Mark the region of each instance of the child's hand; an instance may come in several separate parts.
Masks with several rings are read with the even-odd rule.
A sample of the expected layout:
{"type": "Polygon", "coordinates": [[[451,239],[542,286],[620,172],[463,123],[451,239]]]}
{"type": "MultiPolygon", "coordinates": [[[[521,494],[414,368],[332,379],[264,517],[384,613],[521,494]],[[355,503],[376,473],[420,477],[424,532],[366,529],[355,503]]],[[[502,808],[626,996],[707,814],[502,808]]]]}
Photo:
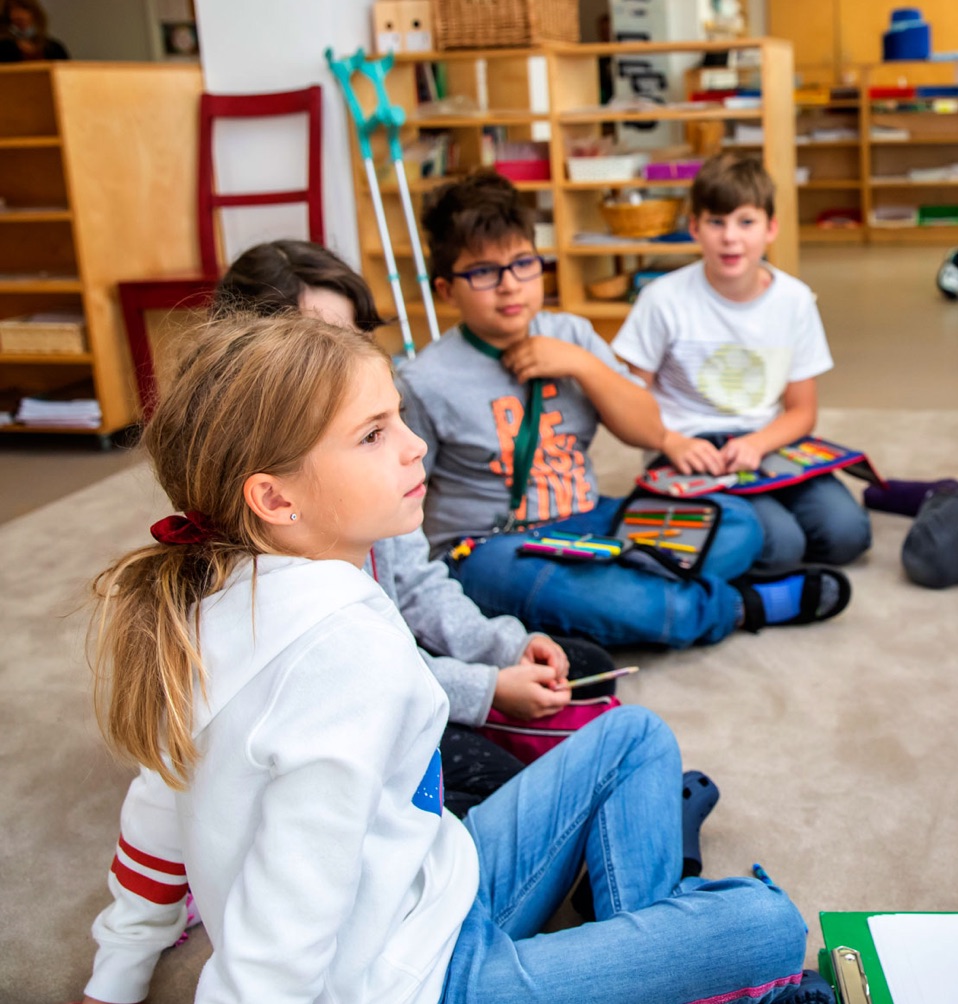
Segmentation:
{"type": "Polygon", "coordinates": [[[581,347],[556,339],[544,336],[534,336],[523,339],[505,350],[501,358],[503,365],[513,373],[521,383],[537,377],[566,378],[575,378],[584,362],[594,358],[591,353],[581,347]]]}
{"type": "Polygon", "coordinates": [[[521,661],[546,665],[556,670],[558,683],[563,683],[567,679],[569,666],[568,656],[560,645],[544,634],[533,634],[530,639],[528,644],[521,657],[521,661]]]}
{"type": "Polygon", "coordinates": [[[717,448],[707,440],[685,436],[673,431],[668,431],[663,442],[662,450],[679,472],[685,475],[704,472],[716,476],[726,473],[725,462],[717,448]]]}
{"type": "Polygon", "coordinates": [[[726,473],[734,473],[738,471],[752,471],[760,469],[764,451],[751,434],[727,440],[720,452],[726,473]]]}
{"type": "Polygon", "coordinates": [[[567,704],[571,698],[571,691],[567,688],[560,690],[551,689],[559,683],[557,672],[551,667],[536,663],[524,662],[518,665],[503,668],[499,672],[492,704],[501,713],[522,720],[538,718],[554,713],[567,704]]]}

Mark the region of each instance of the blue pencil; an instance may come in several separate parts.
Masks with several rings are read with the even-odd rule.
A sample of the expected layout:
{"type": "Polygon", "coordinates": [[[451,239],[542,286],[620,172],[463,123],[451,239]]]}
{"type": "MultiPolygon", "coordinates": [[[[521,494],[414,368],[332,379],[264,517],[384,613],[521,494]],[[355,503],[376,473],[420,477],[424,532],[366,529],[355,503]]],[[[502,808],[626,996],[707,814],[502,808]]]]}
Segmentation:
{"type": "Polygon", "coordinates": [[[773,887],[774,884],[770,877],[763,867],[758,863],[754,863],[752,869],[754,876],[769,887],[773,887]]]}

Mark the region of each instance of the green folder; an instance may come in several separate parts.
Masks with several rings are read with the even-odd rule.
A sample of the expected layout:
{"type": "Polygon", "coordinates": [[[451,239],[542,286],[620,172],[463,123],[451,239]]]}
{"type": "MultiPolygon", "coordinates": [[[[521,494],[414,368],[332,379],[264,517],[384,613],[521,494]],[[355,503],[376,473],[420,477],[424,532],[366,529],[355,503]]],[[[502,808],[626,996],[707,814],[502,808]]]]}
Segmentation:
{"type": "Polygon", "coordinates": [[[835,974],[832,966],[831,951],[839,947],[847,947],[855,950],[859,953],[867,981],[872,1004],[894,1004],[868,925],[868,918],[874,915],[888,913],[929,913],[945,911],[898,911],[841,912],[820,912],[820,921],[825,947],[819,951],[819,971],[835,987],[835,974]]]}
{"type": "Polygon", "coordinates": [[[868,918],[876,913],[901,911],[874,911],[870,912],[820,912],[820,921],[825,947],[819,951],[819,972],[835,987],[835,977],[831,960],[831,951],[838,947],[849,947],[859,952],[868,983],[872,1004],[893,1004],[892,1000],[868,925],[868,918]]]}

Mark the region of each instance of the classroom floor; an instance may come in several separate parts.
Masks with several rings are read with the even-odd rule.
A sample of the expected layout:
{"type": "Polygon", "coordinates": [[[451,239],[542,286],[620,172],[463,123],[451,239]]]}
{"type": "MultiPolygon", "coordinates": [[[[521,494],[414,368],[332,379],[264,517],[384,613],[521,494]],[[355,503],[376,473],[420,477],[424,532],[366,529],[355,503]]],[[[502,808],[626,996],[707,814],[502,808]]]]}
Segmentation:
{"type": "MultiPolygon", "coordinates": [[[[816,292],[836,366],[819,381],[821,406],[849,408],[958,409],[958,302],[946,300],[935,287],[935,277],[947,247],[838,246],[802,247],[800,275],[816,292]]],[[[7,437],[0,440],[0,524],[112,474],[139,459],[138,451],[122,448],[102,451],[95,437],[7,437]]]]}

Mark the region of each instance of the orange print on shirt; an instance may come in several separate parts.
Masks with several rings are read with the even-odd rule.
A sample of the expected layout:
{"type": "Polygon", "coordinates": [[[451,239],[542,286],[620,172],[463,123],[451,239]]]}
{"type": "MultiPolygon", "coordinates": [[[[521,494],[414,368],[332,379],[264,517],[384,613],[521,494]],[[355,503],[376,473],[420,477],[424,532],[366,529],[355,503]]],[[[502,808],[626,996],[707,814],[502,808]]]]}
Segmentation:
{"type": "MultiPolygon", "coordinates": [[[[558,519],[589,510],[594,506],[586,473],[584,453],[576,447],[577,439],[573,434],[556,432],[564,419],[560,410],[545,411],[545,402],[558,396],[555,384],[547,383],[543,385],[543,409],[539,423],[539,439],[530,474],[530,486],[516,514],[517,519],[558,519]],[[535,513],[528,513],[530,494],[536,498],[535,513]]],[[[493,401],[491,405],[499,446],[499,457],[490,463],[490,471],[503,478],[507,486],[511,486],[514,468],[515,442],[525,411],[524,403],[514,395],[507,395],[493,401]]]]}

